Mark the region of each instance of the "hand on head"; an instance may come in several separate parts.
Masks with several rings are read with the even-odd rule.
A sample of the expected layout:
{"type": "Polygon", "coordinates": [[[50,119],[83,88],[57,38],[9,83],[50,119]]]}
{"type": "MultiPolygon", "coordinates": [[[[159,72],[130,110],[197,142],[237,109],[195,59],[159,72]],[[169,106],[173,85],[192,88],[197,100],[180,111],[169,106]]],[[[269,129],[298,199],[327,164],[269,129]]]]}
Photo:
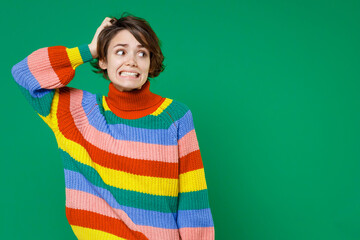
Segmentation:
{"type": "Polygon", "coordinates": [[[93,38],[90,44],[88,44],[90,51],[94,59],[98,57],[97,46],[97,44],[98,36],[103,29],[108,26],[111,26],[113,22],[113,19],[108,17],[106,17],[101,24],[97,29],[93,38]]]}

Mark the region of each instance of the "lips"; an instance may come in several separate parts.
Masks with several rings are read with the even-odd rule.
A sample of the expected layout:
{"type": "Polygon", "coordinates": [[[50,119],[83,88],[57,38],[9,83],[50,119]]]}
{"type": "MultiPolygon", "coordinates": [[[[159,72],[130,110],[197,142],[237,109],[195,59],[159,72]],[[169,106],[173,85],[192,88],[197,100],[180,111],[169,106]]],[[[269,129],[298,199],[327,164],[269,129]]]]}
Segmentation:
{"type": "Polygon", "coordinates": [[[131,78],[135,79],[139,77],[140,75],[140,73],[134,72],[132,72],[138,74],[136,76],[130,75],[121,75],[122,72],[130,72],[128,71],[121,71],[119,74],[120,77],[125,78],[131,78]]]}
{"type": "Polygon", "coordinates": [[[139,75],[139,72],[134,70],[129,70],[123,69],[125,70],[120,70],[120,74],[121,72],[125,72],[138,73],[139,75]]]}
{"type": "Polygon", "coordinates": [[[119,73],[120,76],[123,77],[129,77],[136,78],[140,76],[140,73],[137,71],[132,70],[128,70],[124,69],[126,70],[121,70],[119,73]],[[121,73],[124,72],[135,73],[138,75],[134,76],[130,75],[122,76],[121,73]]]}

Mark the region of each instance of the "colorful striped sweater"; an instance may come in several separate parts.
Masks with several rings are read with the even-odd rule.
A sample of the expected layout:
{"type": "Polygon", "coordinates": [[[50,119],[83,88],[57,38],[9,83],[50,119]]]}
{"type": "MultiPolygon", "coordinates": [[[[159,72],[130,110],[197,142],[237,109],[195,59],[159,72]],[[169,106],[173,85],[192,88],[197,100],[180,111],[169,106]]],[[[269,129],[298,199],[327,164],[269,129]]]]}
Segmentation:
{"type": "Polygon", "coordinates": [[[149,81],[139,90],[127,93],[118,91],[110,84],[109,89],[109,97],[66,86],[74,77],[76,67],[93,59],[87,44],[72,48],[61,46],[46,47],[37,50],[12,67],[12,74],[22,93],[37,113],[54,133],[64,166],[66,202],[66,217],[77,239],[197,239],[214,239],[214,225],[210,208],[203,164],[195,131],[192,114],[189,108],[181,102],[151,93],[149,89],[149,81]]]}

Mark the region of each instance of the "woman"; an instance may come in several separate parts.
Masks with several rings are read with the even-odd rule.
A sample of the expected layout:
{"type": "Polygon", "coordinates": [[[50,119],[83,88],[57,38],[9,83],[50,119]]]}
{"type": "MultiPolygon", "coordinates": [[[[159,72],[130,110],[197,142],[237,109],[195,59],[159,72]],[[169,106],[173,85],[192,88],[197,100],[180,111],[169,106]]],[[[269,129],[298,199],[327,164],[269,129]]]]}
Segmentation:
{"type": "Polygon", "coordinates": [[[150,91],[150,79],[159,75],[164,69],[163,63],[164,58],[159,46],[159,40],[147,22],[143,19],[130,15],[119,18],[106,18],[97,30],[91,43],[72,48],[58,46],[42,48],[32,53],[12,68],[13,77],[28,101],[54,133],[63,160],[66,186],[66,216],[77,239],[214,239],[214,227],[209,202],[204,170],[191,112],[186,105],[178,101],[160,96],[150,91]],[[91,64],[110,82],[108,96],[104,96],[65,86],[73,79],[77,67],[92,60],[91,64]]]}

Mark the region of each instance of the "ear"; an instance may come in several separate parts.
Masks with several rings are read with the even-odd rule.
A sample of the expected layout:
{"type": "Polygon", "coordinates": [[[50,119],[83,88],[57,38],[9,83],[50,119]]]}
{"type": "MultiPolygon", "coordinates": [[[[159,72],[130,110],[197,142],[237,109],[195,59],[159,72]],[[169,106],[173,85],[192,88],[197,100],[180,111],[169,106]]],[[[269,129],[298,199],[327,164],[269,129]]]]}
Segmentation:
{"type": "Polygon", "coordinates": [[[99,60],[99,64],[100,68],[104,70],[107,69],[107,64],[105,60],[99,60]]]}

